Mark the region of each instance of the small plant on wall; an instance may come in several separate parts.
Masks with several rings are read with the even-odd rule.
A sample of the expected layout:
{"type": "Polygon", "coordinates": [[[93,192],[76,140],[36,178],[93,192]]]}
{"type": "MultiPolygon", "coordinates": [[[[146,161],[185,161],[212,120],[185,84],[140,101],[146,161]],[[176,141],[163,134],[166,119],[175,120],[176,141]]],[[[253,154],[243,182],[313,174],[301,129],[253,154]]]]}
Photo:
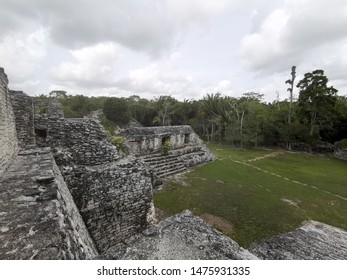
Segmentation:
{"type": "Polygon", "coordinates": [[[161,147],[161,151],[163,155],[168,155],[170,150],[172,150],[172,144],[170,140],[166,140],[166,142],[165,140],[161,147]]]}
{"type": "Polygon", "coordinates": [[[116,136],[112,135],[109,131],[106,131],[106,133],[107,137],[112,144],[117,147],[118,152],[120,152],[126,155],[130,154],[129,153],[127,146],[126,148],[125,140],[124,138],[120,136],[116,136]]]}

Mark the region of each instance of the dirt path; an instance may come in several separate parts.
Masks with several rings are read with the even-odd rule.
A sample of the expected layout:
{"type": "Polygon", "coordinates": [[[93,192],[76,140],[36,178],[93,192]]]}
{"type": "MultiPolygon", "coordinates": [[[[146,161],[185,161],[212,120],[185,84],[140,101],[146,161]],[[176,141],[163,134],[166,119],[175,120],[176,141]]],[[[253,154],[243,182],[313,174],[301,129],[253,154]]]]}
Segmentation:
{"type": "Polygon", "coordinates": [[[252,162],[264,159],[269,158],[275,157],[284,153],[283,151],[275,151],[277,152],[273,152],[265,155],[261,157],[257,157],[252,159],[247,160],[248,162],[252,162]]]}

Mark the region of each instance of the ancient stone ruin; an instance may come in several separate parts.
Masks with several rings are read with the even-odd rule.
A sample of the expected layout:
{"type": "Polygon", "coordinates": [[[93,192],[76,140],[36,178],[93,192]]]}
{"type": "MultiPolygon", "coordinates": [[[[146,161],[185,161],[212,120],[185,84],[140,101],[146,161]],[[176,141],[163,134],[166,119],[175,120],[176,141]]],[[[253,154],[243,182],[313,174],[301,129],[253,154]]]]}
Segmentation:
{"type": "MultiPolygon", "coordinates": [[[[125,133],[130,155],[122,156],[107,138],[104,129],[96,118],[68,119],[64,117],[62,106],[54,99],[34,100],[24,93],[8,90],[8,79],[3,69],[0,68],[0,248],[0,259],[242,259],[275,258],[274,254],[280,258],[302,258],[303,254],[295,252],[290,255],[284,250],[291,250],[290,246],[282,246],[281,252],[271,253],[282,244],[288,244],[291,237],[277,237],[254,246],[250,252],[242,248],[235,242],[211,227],[187,210],[154,225],[153,187],[162,179],[173,174],[187,171],[189,167],[208,162],[215,158],[189,126],[143,128],[139,127],[130,128],[125,133]],[[165,156],[161,150],[166,141],[171,142],[171,148],[165,156]]],[[[325,246],[320,256],[347,258],[347,236],[346,232],[330,229],[320,231],[319,241],[324,240],[330,246],[325,246]],[[341,249],[338,255],[330,254],[331,242],[335,242],[341,249]],[[327,236],[336,234],[340,237],[332,241],[327,236]]],[[[299,230],[302,240],[309,238],[299,230]]],[[[305,243],[300,241],[295,249],[305,243]]],[[[314,257],[306,254],[307,258],[314,257]]]]}
{"type": "MultiPolygon", "coordinates": [[[[7,76],[1,67],[0,72],[0,114],[1,119],[0,132],[1,155],[0,168],[0,193],[1,197],[0,212],[0,240],[2,245],[0,251],[0,259],[91,259],[123,241],[145,230],[154,221],[153,192],[153,171],[134,150],[130,156],[121,157],[114,146],[108,141],[104,129],[97,120],[92,118],[72,119],[65,118],[60,104],[53,99],[35,101],[23,92],[10,91],[7,86],[8,82],[7,76]]],[[[193,146],[208,152],[196,138],[195,145],[188,145],[187,140],[180,146],[182,155],[190,153],[193,146]]],[[[185,134],[195,135],[189,126],[182,130],[185,134]]],[[[211,160],[201,156],[200,162],[211,160]]],[[[167,137],[171,135],[166,132],[167,137]]]]}
{"type": "Polygon", "coordinates": [[[175,174],[185,172],[188,168],[215,160],[216,158],[206,147],[198,136],[189,125],[183,125],[181,126],[147,127],[131,127],[125,131],[125,135],[130,152],[138,157],[152,169],[154,174],[153,178],[154,187],[161,184],[161,179],[175,174]],[[170,149],[167,154],[163,154],[162,148],[165,143],[170,143],[170,149]]]}

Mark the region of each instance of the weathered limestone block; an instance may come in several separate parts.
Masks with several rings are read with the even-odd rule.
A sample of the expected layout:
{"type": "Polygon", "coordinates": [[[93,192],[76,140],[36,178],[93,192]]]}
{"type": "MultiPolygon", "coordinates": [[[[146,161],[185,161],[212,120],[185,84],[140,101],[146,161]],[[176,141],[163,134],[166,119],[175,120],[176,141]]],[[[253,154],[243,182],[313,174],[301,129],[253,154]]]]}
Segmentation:
{"type": "Polygon", "coordinates": [[[212,260],[229,259],[235,259],[239,260],[250,259],[258,259],[254,255],[241,247],[233,240],[207,225],[203,220],[195,216],[190,211],[186,210],[181,213],[170,217],[156,225],[153,226],[115,246],[112,247],[107,251],[99,256],[100,259],[108,259],[139,260],[158,259],[162,260],[169,259],[174,260],[185,259],[189,260],[194,259],[212,260]]]}
{"type": "Polygon", "coordinates": [[[305,225],[291,232],[266,239],[252,245],[250,251],[262,259],[272,259],[276,260],[280,259],[291,260],[325,260],[338,259],[343,260],[347,259],[347,232],[338,228],[329,225],[314,221],[310,221],[305,225]]]}
{"type": "Polygon", "coordinates": [[[15,119],[13,111],[12,104],[8,88],[8,80],[7,76],[4,71],[4,69],[0,67],[0,177],[10,162],[8,161],[17,155],[18,149],[18,143],[15,123],[15,119]]]}
{"type": "Polygon", "coordinates": [[[96,256],[97,252],[77,208],[53,158],[49,148],[25,150],[18,155],[1,179],[0,186],[0,259],[89,259],[96,256]]]}
{"type": "Polygon", "coordinates": [[[151,173],[140,162],[133,159],[124,159],[117,162],[105,165],[90,167],[76,167],[71,170],[66,169],[64,175],[73,197],[79,209],[87,227],[98,248],[101,252],[129,237],[145,229],[150,223],[153,215],[152,190],[151,173]]]}

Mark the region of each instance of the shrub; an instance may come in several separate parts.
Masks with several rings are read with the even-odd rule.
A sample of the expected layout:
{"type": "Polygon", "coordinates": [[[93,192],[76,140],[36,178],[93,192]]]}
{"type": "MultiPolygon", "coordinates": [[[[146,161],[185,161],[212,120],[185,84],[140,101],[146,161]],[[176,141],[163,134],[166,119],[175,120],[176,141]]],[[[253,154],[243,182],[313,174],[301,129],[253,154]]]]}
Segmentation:
{"type": "Polygon", "coordinates": [[[43,114],[47,113],[48,109],[48,106],[46,105],[42,106],[41,106],[38,111],[39,116],[40,115],[44,115],[43,114]]]}
{"type": "Polygon", "coordinates": [[[335,142],[335,146],[336,148],[345,149],[347,148],[347,139],[342,139],[342,140],[335,142]]]}
{"type": "Polygon", "coordinates": [[[161,152],[164,154],[162,155],[168,155],[170,150],[172,149],[172,143],[168,140],[167,140],[162,144],[161,148],[161,152]]]}
{"type": "Polygon", "coordinates": [[[129,154],[128,148],[126,147],[125,143],[125,139],[123,137],[119,136],[113,136],[110,132],[106,130],[106,135],[110,142],[117,148],[118,152],[121,152],[127,155],[129,154]]]}

